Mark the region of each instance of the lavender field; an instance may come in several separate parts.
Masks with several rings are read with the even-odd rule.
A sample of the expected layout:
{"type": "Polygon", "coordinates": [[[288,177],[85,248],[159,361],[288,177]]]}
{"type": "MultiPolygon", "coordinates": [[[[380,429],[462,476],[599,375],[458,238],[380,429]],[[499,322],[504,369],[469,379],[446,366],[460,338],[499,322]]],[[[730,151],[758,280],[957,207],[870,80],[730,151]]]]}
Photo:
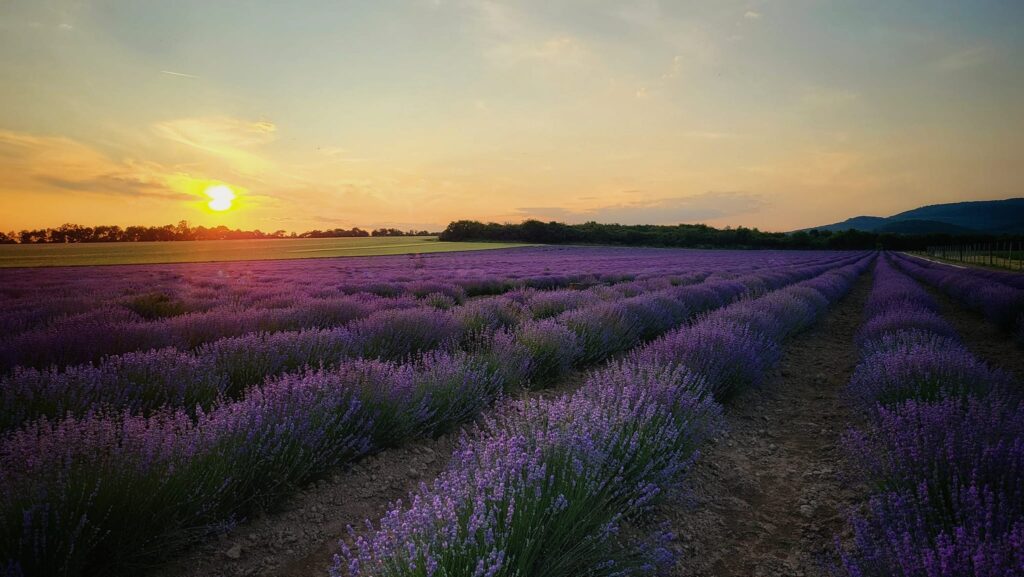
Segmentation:
{"type": "Polygon", "coordinates": [[[353,258],[0,270],[0,575],[297,575],[438,577],[801,574],[856,576],[1024,575],[1024,421],[1020,359],[1024,352],[1024,276],[950,267],[895,253],[836,251],[714,251],[632,248],[529,247],[475,252],[353,258]],[[809,426],[772,414],[770,396],[796,390],[803,378],[811,385],[788,404],[809,426]],[[800,408],[827,395],[840,409],[831,417],[800,408]],[[760,515],[755,529],[712,540],[706,537],[760,515]],[[848,330],[823,322],[846,318],[848,330]],[[740,462],[723,473],[715,463],[740,462]]]}

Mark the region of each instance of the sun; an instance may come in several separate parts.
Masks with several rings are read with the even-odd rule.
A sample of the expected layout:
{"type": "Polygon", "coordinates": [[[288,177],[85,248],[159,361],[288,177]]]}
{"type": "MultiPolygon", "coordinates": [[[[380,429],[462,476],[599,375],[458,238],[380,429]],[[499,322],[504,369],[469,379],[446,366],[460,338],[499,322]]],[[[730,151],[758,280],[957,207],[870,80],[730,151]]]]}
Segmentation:
{"type": "Polygon", "coordinates": [[[235,193],[229,186],[221,184],[210,186],[205,189],[205,193],[210,199],[207,206],[212,210],[220,212],[229,210],[232,206],[232,202],[236,197],[235,193]]]}

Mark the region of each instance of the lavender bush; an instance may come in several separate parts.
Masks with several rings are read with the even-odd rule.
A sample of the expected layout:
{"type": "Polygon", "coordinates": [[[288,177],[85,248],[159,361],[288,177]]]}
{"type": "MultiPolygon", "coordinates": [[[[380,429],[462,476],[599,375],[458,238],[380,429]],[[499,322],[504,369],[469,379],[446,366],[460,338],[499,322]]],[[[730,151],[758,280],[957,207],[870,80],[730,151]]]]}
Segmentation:
{"type": "Polygon", "coordinates": [[[1010,380],[1005,374],[991,368],[961,347],[940,348],[916,345],[897,350],[879,352],[866,357],[856,368],[849,385],[850,392],[866,406],[871,407],[876,403],[888,405],[909,399],[926,400],[940,400],[944,398],[986,394],[995,387],[1008,385],[1010,380]]]}
{"type": "MultiPolygon", "coordinates": [[[[850,475],[864,483],[871,490],[866,509],[851,516],[854,538],[848,543],[837,542],[837,561],[832,573],[854,576],[954,577],[963,575],[1005,577],[1024,573],[1024,413],[1019,386],[1012,378],[978,360],[961,344],[951,326],[936,314],[933,300],[919,286],[894,268],[886,258],[878,261],[874,288],[866,311],[868,319],[858,337],[863,356],[850,383],[850,393],[870,410],[868,426],[846,433],[843,444],[850,460],[850,475]]],[[[978,284],[958,277],[950,283],[956,292],[978,284]]],[[[899,259],[900,268],[913,269],[917,266],[899,259]]]]}
{"type": "Polygon", "coordinates": [[[623,523],[636,517],[689,468],[700,442],[716,427],[718,409],[692,392],[702,386],[699,379],[685,372],[639,371],[621,368],[594,376],[576,395],[550,401],[521,402],[479,429],[457,452],[446,472],[429,487],[424,486],[405,509],[400,503],[386,515],[372,539],[356,538],[352,548],[346,548],[332,573],[339,575],[561,575],[565,574],[618,575],[633,572],[648,572],[666,559],[666,552],[647,542],[630,540],[618,531],[623,523]]]}

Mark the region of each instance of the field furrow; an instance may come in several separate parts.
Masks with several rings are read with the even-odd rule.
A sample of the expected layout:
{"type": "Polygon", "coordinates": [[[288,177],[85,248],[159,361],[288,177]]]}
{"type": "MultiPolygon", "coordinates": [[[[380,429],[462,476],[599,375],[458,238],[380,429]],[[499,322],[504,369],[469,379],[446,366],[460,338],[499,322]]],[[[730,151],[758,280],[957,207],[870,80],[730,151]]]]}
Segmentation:
{"type": "Polygon", "coordinates": [[[845,509],[854,502],[856,494],[840,480],[842,460],[838,445],[841,434],[857,419],[842,395],[858,357],[853,338],[859,326],[871,279],[867,274],[856,282],[848,295],[811,328],[788,342],[778,365],[761,388],[750,390],[725,405],[726,433],[706,450],[691,476],[692,494],[658,509],[677,536],[678,562],[669,574],[690,577],[821,575],[820,556],[831,549],[832,535],[843,525],[845,509]]]}

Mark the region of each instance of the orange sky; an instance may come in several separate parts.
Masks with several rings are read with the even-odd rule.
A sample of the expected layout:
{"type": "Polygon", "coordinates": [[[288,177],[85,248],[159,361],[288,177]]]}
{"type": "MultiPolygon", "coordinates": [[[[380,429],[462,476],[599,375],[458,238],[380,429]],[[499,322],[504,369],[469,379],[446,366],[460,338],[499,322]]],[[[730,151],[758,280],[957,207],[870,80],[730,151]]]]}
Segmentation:
{"type": "Polygon", "coordinates": [[[519,222],[524,218],[635,223],[701,222],[785,230],[828,223],[859,214],[886,215],[930,203],[1021,196],[1024,137],[1024,47],[1016,27],[1024,13],[1020,3],[767,1],[671,2],[395,1],[353,5],[331,1],[242,3],[14,0],[0,24],[0,230],[79,224],[163,224],[175,222],[288,231],[354,226],[440,229],[456,218],[519,222]],[[220,183],[238,194],[232,211],[210,211],[203,190],[220,183]]]}

